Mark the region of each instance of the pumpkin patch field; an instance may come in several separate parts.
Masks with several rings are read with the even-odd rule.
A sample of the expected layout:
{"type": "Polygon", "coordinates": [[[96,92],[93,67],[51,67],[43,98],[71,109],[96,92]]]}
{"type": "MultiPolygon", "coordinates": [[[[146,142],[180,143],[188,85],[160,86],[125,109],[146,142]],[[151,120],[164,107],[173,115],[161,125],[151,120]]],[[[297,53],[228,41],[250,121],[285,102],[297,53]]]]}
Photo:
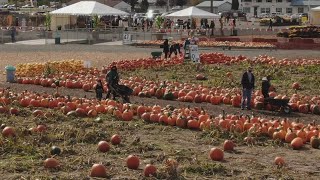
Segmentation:
{"type": "Polygon", "coordinates": [[[1,179],[179,179],[306,179],[319,179],[320,141],[319,137],[320,99],[320,60],[312,57],[298,58],[287,58],[273,57],[261,54],[255,57],[240,54],[236,56],[214,52],[200,53],[201,65],[186,61],[181,57],[176,57],[167,62],[161,59],[141,58],[133,60],[119,60],[106,63],[101,61],[99,67],[82,68],[83,60],[65,60],[40,63],[17,64],[17,83],[5,83],[2,79],[0,89],[0,169],[1,179]],[[120,76],[120,83],[133,89],[131,104],[122,102],[121,98],[96,100],[94,89],[97,78],[104,79],[106,73],[113,65],[117,66],[120,76]],[[253,72],[256,78],[256,85],[252,100],[252,110],[240,110],[241,94],[240,78],[249,65],[253,67],[253,72]],[[288,99],[291,113],[286,114],[278,107],[265,103],[261,91],[261,78],[269,75],[272,77],[269,95],[277,99],[288,99]]]}

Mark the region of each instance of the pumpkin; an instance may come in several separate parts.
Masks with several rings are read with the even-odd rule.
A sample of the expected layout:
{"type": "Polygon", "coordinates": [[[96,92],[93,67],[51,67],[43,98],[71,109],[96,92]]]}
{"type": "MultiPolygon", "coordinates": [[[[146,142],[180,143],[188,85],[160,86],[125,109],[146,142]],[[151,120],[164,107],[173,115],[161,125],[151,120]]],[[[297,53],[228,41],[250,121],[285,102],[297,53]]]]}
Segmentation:
{"type": "Polygon", "coordinates": [[[285,163],[284,159],[281,157],[276,157],[274,161],[275,164],[279,166],[283,166],[285,163]]]}
{"type": "Polygon", "coordinates": [[[310,138],[310,143],[311,147],[318,149],[320,145],[320,139],[316,136],[314,136],[310,138]]]}
{"type": "Polygon", "coordinates": [[[318,105],[313,104],[310,106],[310,110],[313,114],[320,115],[320,109],[318,105]]]}
{"type": "Polygon", "coordinates": [[[101,164],[94,164],[91,169],[90,176],[93,177],[99,177],[103,178],[107,177],[107,174],[105,166],[101,164]]]}
{"type": "Polygon", "coordinates": [[[291,145],[294,150],[297,150],[302,148],[303,146],[303,139],[299,137],[294,138],[291,142],[291,145]]]}
{"type": "Polygon", "coordinates": [[[137,156],[133,155],[129,155],[126,159],[126,164],[129,169],[138,169],[140,162],[139,158],[137,156]]]}
{"type": "Polygon", "coordinates": [[[146,177],[155,176],[156,175],[157,169],[154,165],[149,164],[148,163],[144,169],[144,176],[146,177]]]}
{"type": "Polygon", "coordinates": [[[300,89],[300,84],[298,82],[294,82],[292,85],[292,88],[296,90],[300,89]]]}
{"type": "Polygon", "coordinates": [[[286,134],[285,138],[285,142],[290,143],[291,143],[292,140],[298,136],[290,129],[289,130],[286,134]]]}
{"type": "Polygon", "coordinates": [[[187,125],[188,128],[191,129],[199,129],[200,123],[196,120],[188,120],[187,125]]]}
{"type": "Polygon", "coordinates": [[[222,161],[224,157],[224,154],[222,150],[218,148],[212,148],[210,151],[209,155],[212,160],[217,161],[222,161]]]}
{"type": "Polygon", "coordinates": [[[150,116],[152,115],[148,112],[146,112],[142,114],[141,117],[144,121],[150,121],[150,116]]]}
{"type": "Polygon", "coordinates": [[[224,151],[233,151],[234,150],[234,146],[235,146],[233,142],[234,141],[229,140],[225,140],[224,145],[223,143],[223,147],[224,151]]]}
{"type": "Polygon", "coordinates": [[[2,133],[3,137],[11,137],[15,136],[15,132],[13,128],[8,126],[6,127],[2,130],[2,133]]]}
{"type": "Polygon", "coordinates": [[[113,145],[117,145],[120,144],[121,140],[120,136],[117,134],[113,135],[111,138],[111,142],[113,145]]]}
{"type": "Polygon", "coordinates": [[[197,74],[196,76],[196,80],[207,80],[207,78],[202,74],[197,74]]]}
{"type": "Polygon", "coordinates": [[[133,118],[133,112],[129,110],[125,110],[122,114],[122,119],[126,121],[131,121],[133,118]]]}
{"type": "Polygon", "coordinates": [[[98,150],[101,152],[106,152],[110,150],[110,145],[105,141],[100,141],[98,144],[98,150]]]}
{"type": "Polygon", "coordinates": [[[47,158],[44,162],[44,167],[47,168],[57,168],[59,165],[58,159],[57,161],[55,158],[47,158]]]}
{"type": "Polygon", "coordinates": [[[43,132],[47,130],[45,129],[47,129],[45,125],[39,124],[41,125],[38,125],[36,129],[37,129],[38,132],[43,132]]]}

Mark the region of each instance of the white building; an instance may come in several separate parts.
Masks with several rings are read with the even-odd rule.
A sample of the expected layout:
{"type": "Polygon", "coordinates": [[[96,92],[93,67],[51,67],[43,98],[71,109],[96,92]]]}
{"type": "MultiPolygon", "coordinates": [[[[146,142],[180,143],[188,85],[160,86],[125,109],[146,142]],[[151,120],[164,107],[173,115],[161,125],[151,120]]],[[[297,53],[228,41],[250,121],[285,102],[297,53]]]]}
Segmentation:
{"type": "Polygon", "coordinates": [[[320,0],[241,0],[239,9],[242,9],[243,12],[247,13],[247,15],[252,16],[258,16],[263,13],[274,13],[287,14],[289,15],[297,13],[308,13],[309,9],[310,8],[316,7],[320,5],[320,0]],[[310,3],[310,7],[309,6],[310,3]]]}
{"type": "Polygon", "coordinates": [[[0,0],[0,4],[8,4],[8,0],[0,0]]]}
{"type": "MultiPolygon", "coordinates": [[[[230,11],[231,9],[231,0],[225,0],[221,1],[213,1],[213,13],[218,14],[219,12],[230,11]]],[[[197,5],[195,6],[201,9],[206,11],[211,12],[211,1],[202,1],[204,2],[200,3],[197,5]]]]}
{"type": "Polygon", "coordinates": [[[131,5],[130,5],[127,3],[123,1],[120,2],[112,7],[126,12],[131,12],[131,5]]]}

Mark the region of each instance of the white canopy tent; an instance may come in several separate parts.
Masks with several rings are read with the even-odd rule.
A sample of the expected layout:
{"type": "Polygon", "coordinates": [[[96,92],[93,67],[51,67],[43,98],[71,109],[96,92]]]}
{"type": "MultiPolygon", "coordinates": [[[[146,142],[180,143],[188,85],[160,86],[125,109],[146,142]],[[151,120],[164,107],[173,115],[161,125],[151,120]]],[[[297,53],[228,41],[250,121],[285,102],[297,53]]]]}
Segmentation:
{"type": "Polygon", "coordinates": [[[320,25],[320,5],[319,7],[313,8],[311,9],[310,14],[311,18],[310,16],[311,20],[310,18],[310,23],[314,25],[320,25]]]}
{"type": "Polygon", "coordinates": [[[205,11],[198,8],[194,6],[191,6],[191,7],[175,12],[168,15],[166,15],[166,17],[179,18],[211,18],[209,19],[216,18],[220,18],[220,16],[216,14],[205,11]]]}
{"type": "Polygon", "coordinates": [[[127,15],[129,14],[125,12],[111,7],[100,3],[95,1],[80,1],[80,2],[67,6],[63,8],[58,9],[54,11],[50,12],[50,14],[55,15],[74,15],[81,16],[106,15],[127,15]]]}
{"type": "Polygon", "coordinates": [[[100,3],[95,1],[82,1],[50,12],[50,14],[54,16],[53,21],[51,25],[51,27],[56,27],[59,25],[63,27],[68,24],[72,24],[70,23],[75,21],[75,18],[71,18],[71,16],[92,16],[99,15],[97,16],[118,15],[122,16],[125,15],[129,15],[129,14],[125,12],[100,3]]]}

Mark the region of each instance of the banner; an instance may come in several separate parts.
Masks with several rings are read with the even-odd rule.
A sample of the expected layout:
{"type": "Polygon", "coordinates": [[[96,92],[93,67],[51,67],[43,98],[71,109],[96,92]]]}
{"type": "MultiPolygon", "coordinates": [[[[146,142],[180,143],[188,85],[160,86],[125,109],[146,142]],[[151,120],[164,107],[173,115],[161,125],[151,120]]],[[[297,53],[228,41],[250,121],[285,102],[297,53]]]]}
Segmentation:
{"type": "Polygon", "coordinates": [[[196,63],[200,63],[200,59],[199,54],[198,45],[189,45],[190,58],[192,62],[196,63]]]}
{"type": "Polygon", "coordinates": [[[132,42],[132,35],[130,34],[123,34],[123,44],[131,44],[132,42]]]}

